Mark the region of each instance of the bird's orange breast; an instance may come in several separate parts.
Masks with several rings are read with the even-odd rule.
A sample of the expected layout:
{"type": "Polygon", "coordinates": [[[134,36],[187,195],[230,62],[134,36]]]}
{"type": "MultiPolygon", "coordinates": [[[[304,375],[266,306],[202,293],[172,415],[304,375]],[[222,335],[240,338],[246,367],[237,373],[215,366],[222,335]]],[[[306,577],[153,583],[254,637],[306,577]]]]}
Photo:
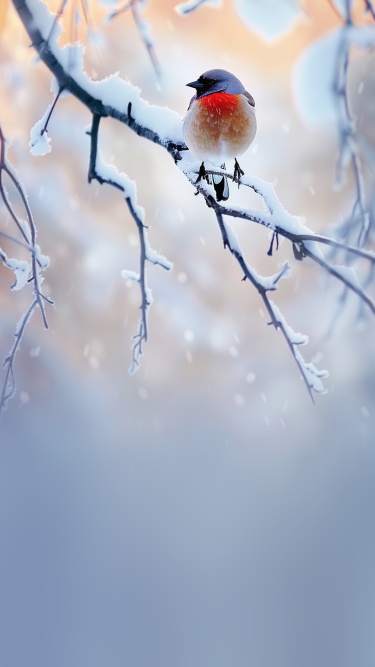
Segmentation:
{"type": "Polygon", "coordinates": [[[238,95],[230,94],[223,92],[200,97],[197,101],[200,107],[206,110],[207,112],[219,115],[231,115],[239,106],[240,99],[238,95]]]}

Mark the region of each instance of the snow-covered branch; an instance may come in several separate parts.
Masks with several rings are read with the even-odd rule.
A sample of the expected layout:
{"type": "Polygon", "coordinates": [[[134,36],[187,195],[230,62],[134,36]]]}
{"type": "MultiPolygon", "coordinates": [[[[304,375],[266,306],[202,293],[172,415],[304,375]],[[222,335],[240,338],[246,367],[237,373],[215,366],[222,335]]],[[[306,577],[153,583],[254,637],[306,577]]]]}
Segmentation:
{"type": "Polygon", "coordinates": [[[128,126],[140,136],[160,145],[172,152],[175,145],[182,145],[181,119],[178,114],[164,107],[149,104],[141,98],[139,90],[130,83],[126,82],[116,75],[111,76],[101,81],[93,81],[83,70],[83,51],[80,45],[70,45],[60,48],[57,42],[61,30],[57,25],[50,37],[51,28],[54,24],[55,18],[41,0],[11,0],[39,56],[54,76],[60,89],[70,93],[88,108],[91,113],[103,117],[111,117],[128,126]]]}
{"type": "Polygon", "coordinates": [[[0,129],[0,197],[11,220],[15,227],[15,232],[21,236],[21,240],[17,237],[1,230],[0,236],[10,243],[28,251],[29,261],[8,257],[10,256],[0,247],[0,259],[5,267],[11,269],[15,275],[15,281],[10,289],[20,290],[31,282],[33,286],[33,298],[30,305],[19,321],[16,327],[14,344],[4,360],[5,375],[2,385],[0,397],[0,413],[5,409],[9,400],[14,396],[16,389],[16,384],[14,367],[15,359],[24,335],[25,329],[37,306],[40,311],[44,326],[48,328],[45,310],[45,302],[52,304],[54,302],[44,295],[41,288],[43,280],[42,272],[49,266],[49,259],[41,253],[40,248],[36,243],[37,231],[25,191],[16,173],[7,157],[6,141],[1,126],[0,129]],[[9,197],[3,177],[8,179],[17,192],[26,215],[26,220],[21,219],[16,213],[9,197]]]}
{"type": "MultiPolygon", "coordinates": [[[[335,236],[347,243],[361,247],[369,245],[373,231],[371,212],[373,193],[369,184],[373,160],[371,141],[367,140],[361,130],[362,110],[356,115],[350,93],[350,71],[358,50],[363,52],[375,49],[375,26],[373,22],[375,18],[371,3],[362,4],[362,8],[369,15],[370,21],[365,21],[358,5],[351,0],[331,0],[330,4],[341,21],[341,25],[330,30],[306,47],[297,60],[293,74],[293,89],[296,106],[305,123],[312,127],[329,123],[336,125],[338,149],[335,184],[340,189],[348,179],[353,194],[351,210],[344,221],[340,220],[334,231],[335,236]]],[[[357,90],[361,96],[365,83],[361,81],[357,90]]]]}
{"type": "MultiPolygon", "coordinates": [[[[253,222],[270,229],[276,237],[281,236],[289,240],[292,244],[294,256],[298,261],[308,257],[341,282],[350,290],[357,294],[362,301],[367,304],[371,311],[375,314],[375,305],[373,301],[360,285],[354,270],[347,267],[337,266],[325,259],[319,248],[319,244],[325,245],[338,250],[344,250],[355,257],[367,260],[371,266],[375,266],[375,254],[357,247],[344,244],[326,236],[315,234],[307,227],[300,222],[299,218],[288,213],[282,206],[276,195],[273,185],[253,177],[242,177],[241,185],[248,187],[261,196],[268,213],[264,213],[261,209],[252,210],[215,204],[215,211],[230,217],[243,219],[253,222]]],[[[212,207],[212,198],[205,185],[197,184],[197,171],[185,171],[188,178],[206,198],[208,202],[212,207]]],[[[206,170],[207,175],[226,173],[222,170],[206,170]]],[[[272,254],[273,242],[273,236],[268,254],[272,254]]],[[[233,174],[227,173],[227,178],[233,180],[233,174]]]]}
{"type": "MultiPolygon", "coordinates": [[[[123,271],[123,277],[138,282],[141,293],[141,315],[133,349],[132,372],[136,369],[148,334],[147,317],[151,299],[151,292],[147,285],[146,262],[151,262],[169,269],[171,264],[151,250],[148,244],[142,209],[137,205],[135,184],[124,174],[119,173],[116,168],[103,162],[98,146],[98,131],[101,118],[111,117],[126,125],[137,134],[165,148],[186,177],[211,208],[220,229],[224,245],[236,259],[242,269],[243,275],[258,291],[270,317],[270,324],[282,332],[310,394],[324,391],[321,379],[326,373],[305,362],[298,347],[307,342],[307,337],[294,332],[268,294],[277,289],[280,279],[290,276],[291,268],[287,262],[274,276],[263,278],[251,267],[240,246],[235,233],[226,221],[227,217],[244,219],[267,228],[273,233],[268,255],[272,255],[275,243],[277,248],[280,235],[291,243],[295,259],[300,260],[308,257],[355,294],[375,313],[375,304],[361,284],[352,268],[335,264],[327,260],[320,247],[327,246],[349,253],[374,267],[375,255],[365,250],[324,236],[316,235],[296,217],[287,213],[281,204],[272,185],[257,178],[242,177],[240,185],[250,188],[262,198],[263,208],[255,210],[217,204],[211,188],[200,174],[199,164],[192,162],[190,155],[182,141],[182,125],[180,116],[169,109],[152,105],[143,100],[135,87],[114,75],[102,81],[93,81],[83,72],[81,51],[78,45],[60,48],[57,43],[57,28],[53,37],[49,38],[54,18],[40,0],[12,0],[39,55],[56,79],[59,88],[71,93],[89,109],[92,115],[89,179],[108,184],[123,192],[130,213],[137,226],[140,242],[140,259],[139,272],[123,271]],[[71,58],[72,49],[76,57],[71,58]]],[[[206,174],[225,173],[221,170],[206,170],[206,174]]],[[[46,135],[46,124],[41,122],[40,129],[46,135]]],[[[228,172],[227,177],[234,179],[228,172]]],[[[50,116],[49,110],[44,116],[50,116]]]]}
{"type": "Polygon", "coordinates": [[[91,143],[90,158],[88,178],[89,182],[96,179],[101,185],[105,183],[123,192],[130,213],[137,226],[140,244],[140,265],[138,274],[132,271],[124,270],[121,275],[126,279],[133,280],[139,284],[141,295],[141,314],[137,332],[134,337],[133,356],[130,372],[134,373],[138,368],[143,351],[143,343],[147,342],[148,332],[148,312],[152,302],[152,293],[147,284],[146,262],[158,265],[167,270],[172,269],[172,264],[164,257],[158,254],[150,247],[147,237],[147,228],[144,222],[144,210],[136,204],[136,183],[130,180],[126,174],[119,172],[113,165],[105,164],[98,152],[98,138],[99,126],[101,117],[94,114],[90,133],[91,143]]]}
{"type": "Polygon", "coordinates": [[[297,347],[305,344],[309,341],[307,336],[295,332],[287,322],[277,306],[268,296],[268,292],[276,291],[280,280],[289,276],[291,272],[291,265],[286,261],[278,273],[269,277],[260,276],[249,264],[244,256],[237,236],[234,231],[224,219],[225,208],[217,203],[212,195],[207,195],[207,201],[214,209],[223,239],[224,249],[228,248],[239,264],[243,272],[243,280],[249,280],[259,293],[270,317],[270,324],[274,326],[276,330],[280,330],[286,341],[300,371],[311,398],[314,403],[312,391],[319,393],[324,393],[324,388],[320,378],[328,376],[327,370],[318,371],[312,363],[306,363],[297,347]]]}
{"type": "MultiPolygon", "coordinates": [[[[318,124],[329,123],[336,125],[338,151],[337,156],[335,182],[336,188],[341,188],[348,180],[351,205],[346,215],[330,226],[330,235],[348,247],[369,248],[374,239],[375,221],[374,213],[375,193],[371,177],[374,153],[371,143],[365,136],[366,124],[362,122],[362,110],[356,115],[350,93],[350,71],[358,50],[362,51],[375,50],[375,32],[373,2],[355,3],[351,0],[330,0],[331,5],[341,22],[339,26],[320,37],[306,48],[298,59],[293,74],[294,96],[298,110],[305,122],[313,128],[318,124]],[[366,12],[371,21],[364,21],[362,14],[366,12]]],[[[356,260],[356,253],[340,253],[346,265],[352,265],[356,260]]],[[[337,312],[342,312],[345,300],[349,294],[351,288],[344,287],[337,312]]],[[[337,261],[338,250],[343,250],[342,246],[331,244],[330,261],[337,261]]],[[[374,274],[371,264],[367,276],[362,278],[362,283],[367,289],[374,274]]],[[[365,84],[362,80],[357,88],[358,96],[362,94],[365,84]]]]}
{"type": "MultiPolygon", "coordinates": [[[[366,291],[368,284],[362,287],[355,271],[352,267],[334,265],[326,259],[319,248],[320,244],[343,250],[368,261],[371,267],[375,267],[375,254],[358,248],[349,246],[324,236],[316,235],[308,228],[300,222],[298,218],[289,214],[282,206],[276,195],[273,186],[259,179],[243,177],[240,184],[248,187],[261,196],[267,211],[244,209],[219,204],[215,199],[208,185],[199,179],[199,170],[189,171],[189,162],[185,174],[203,196],[210,207],[214,210],[222,235],[224,248],[228,248],[242,269],[244,277],[257,289],[270,317],[270,324],[281,331],[297,364],[312,399],[312,390],[319,393],[325,391],[320,378],[327,377],[327,371],[320,371],[312,364],[305,361],[296,346],[308,343],[308,337],[301,334],[296,334],[287,322],[277,306],[268,297],[268,292],[276,290],[280,279],[289,277],[292,268],[289,263],[283,265],[282,269],[274,276],[265,278],[257,273],[249,264],[244,255],[234,231],[225,221],[225,217],[239,218],[262,225],[272,231],[272,237],[268,254],[272,255],[275,239],[277,247],[279,235],[291,241],[295,258],[302,261],[307,256],[359,297],[375,315],[375,304],[366,291]]],[[[222,170],[206,170],[207,175],[226,173],[222,170]]],[[[227,177],[233,180],[233,175],[227,172],[227,177]]],[[[184,161],[180,165],[183,169],[184,161]]]]}
{"type": "Polygon", "coordinates": [[[338,47],[336,57],[334,90],[337,110],[337,122],[339,137],[339,153],[337,163],[337,184],[339,185],[343,182],[348,165],[350,165],[353,176],[355,191],[354,202],[348,224],[341,230],[341,234],[349,243],[356,232],[356,244],[360,247],[364,246],[368,240],[370,228],[370,218],[362,172],[356,123],[351,110],[348,91],[348,74],[350,50],[354,43],[364,48],[375,45],[375,29],[361,28],[353,26],[350,3],[346,3],[345,24],[340,28],[338,47]]]}

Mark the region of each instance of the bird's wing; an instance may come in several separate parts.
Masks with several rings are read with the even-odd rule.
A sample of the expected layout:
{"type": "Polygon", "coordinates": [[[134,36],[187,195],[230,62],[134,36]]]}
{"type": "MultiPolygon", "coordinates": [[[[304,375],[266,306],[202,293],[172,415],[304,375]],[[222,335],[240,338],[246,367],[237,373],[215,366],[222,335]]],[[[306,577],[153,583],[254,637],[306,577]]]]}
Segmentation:
{"type": "Polygon", "coordinates": [[[251,106],[255,107],[255,102],[252,96],[246,91],[245,90],[242,94],[246,97],[248,102],[251,106]]]}
{"type": "Polygon", "coordinates": [[[191,107],[193,103],[196,99],[196,95],[194,95],[191,99],[189,103],[187,111],[188,110],[191,108],[191,107]]]}

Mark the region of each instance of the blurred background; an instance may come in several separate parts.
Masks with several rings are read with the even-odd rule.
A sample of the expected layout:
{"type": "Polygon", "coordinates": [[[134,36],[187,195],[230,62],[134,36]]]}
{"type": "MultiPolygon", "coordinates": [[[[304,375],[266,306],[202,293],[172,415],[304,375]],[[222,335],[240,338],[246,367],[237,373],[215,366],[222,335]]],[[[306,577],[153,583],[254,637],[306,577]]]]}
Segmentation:
{"type": "MultiPolygon", "coordinates": [[[[0,437],[0,662],[8,667],[148,666],[255,667],[373,667],[375,659],[375,617],[374,322],[353,297],[340,307],[340,286],[307,261],[294,262],[292,248],[285,242],[270,259],[268,231],[238,220],[235,224],[244,251],[255,268],[266,276],[275,273],[286,258],[293,263],[293,278],[283,281],[274,299],[294,329],[309,335],[310,344],[301,350],[306,359],[329,371],[326,396],[317,396],[314,408],[283,338],[270,327],[258,295],[245,283],[234,259],[223,250],[220,233],[212,214],[165,152],[111,120],[102,121],[100,143],[104,158],[137,182],[139,204],[144,207],[151,245],[175,264],[172,273],[152,266],[147,275],[155,299],[149,316],[149,336],[140,372],[130,377],[131,346],[139,315],[139,290],[121,277],[121,269],[138,270],[138,232],[119,193],[87,181],[90,114],[70,96],[60,99],[49,125],[52,152],[41,159],[28,153],[29,131],[52,101],[50,72],[38,61],[10,1],[2,5],[0,44],[0,122],[10,144],[9,156],[27,190],[43,252],[51,258],[44,289],[56,302],[48,311],[48,332],[35,311],[16,361],[17,395],[2,418],[0,437]]],[[[204,6],[185,16],[175,12],[175,0],[149,1],[141,15],[148,20],[161,73],[157,78],[130,11],[103,23],[108,7],[90,1],[91,30],[82,18],[74,31],[86,43],[85,68],[95,80],[116,72],[140,88],[144,99],[184,114],[192,92],[184,86],[209,68],[221,67],[235,72],[256,100],[259,134],[240,164],[246,172],[272,182],[283,205],[315,231],[326,233],[350,214],[355,194],[350,171],[343,189],[333,187],[338,138],[334,116],[303,113],[304,92],[299,90],[303,54],[342,23],[333,3],[307,1],[283,22],[280,2],[267,2],[267,16],[248,26],[249,3],[225,1],[220,8],[204,6]]],[[[375,69],[373,53],[352,49],[349,73],[350,100],[365,147],[364,177],[368,193],[374,188],[375,69]]],[[[11,272],[1,269],[0,358],[4,358],[13,343],[13,329],[30,301],[30,291],[10,292],[11,272]]],[[[246,192],[233,190],[231,202],[251,207],[261,204],[246,192]]],[[[305,79],[306,89],[314,99],[322,99],[319,76],[305,79]]],[[[62,42],[69,41],[72,28],[67,4],[62,42]]],[[[355,16],[363,22],[363,3],[356,3],[355,16]]],[[[10,224],[1,206],[0,224],[10,224]]]]}

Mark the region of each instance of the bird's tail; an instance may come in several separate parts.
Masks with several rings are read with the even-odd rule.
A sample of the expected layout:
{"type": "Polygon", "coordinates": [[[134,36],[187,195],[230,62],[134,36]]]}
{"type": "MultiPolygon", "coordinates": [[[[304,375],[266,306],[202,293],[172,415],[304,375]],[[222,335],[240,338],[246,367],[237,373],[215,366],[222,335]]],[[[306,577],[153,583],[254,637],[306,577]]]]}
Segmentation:
{"type": "MultiPolygon", "coordinates": [[[[213,183],[216,195],[217,201],[223,201],[229,199],[229,189],[228,180],[226,176],[220,175],[213,175],[213,183]]],[[[222,164],[220,168],[225,169],[225,164],[222,164]]]]}

